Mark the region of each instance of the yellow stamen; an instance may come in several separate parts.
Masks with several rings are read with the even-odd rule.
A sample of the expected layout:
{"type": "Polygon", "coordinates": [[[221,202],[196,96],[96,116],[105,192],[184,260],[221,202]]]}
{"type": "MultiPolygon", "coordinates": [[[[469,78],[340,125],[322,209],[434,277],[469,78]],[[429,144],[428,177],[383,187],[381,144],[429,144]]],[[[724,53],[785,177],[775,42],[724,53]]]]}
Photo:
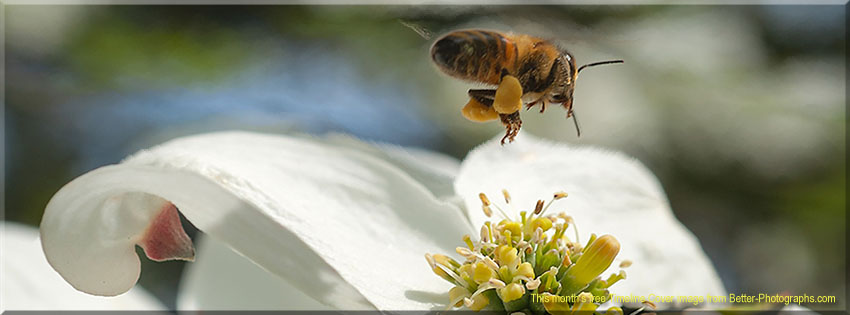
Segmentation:
{"type": "Polygon", "coordinates": [[[619,274],[614,274],[610,275],[608,279],[605,282],[605,288],[609,287],[614,284],[620,280],[626,279],[626,273],[624,270],[620,270],[619,274]]]}
{"type": "Polygon", "coordinates": [[[484,295],[480,294],[471,299],[469,298],[464,298],[464,305],[474,311],[478,311],[482,309],[488,305],[489,303],[489,299],[484,295]]]}
{"type": "Polygon", "coordinates": [[[510,231],[512,236],[521,236],[522,234],[521,230],[521,226],[519,222],[511,221],[502,225],[502,228],[507,231],[510,231]]]}
{"type": "MultiPolygon", "coordinates": [[[[497,224],[487,220],[479,231],[480,242],[467,235],[462,236],[466,246],[456,248],[456,252],[465,258],[462,264],[447,256],[426,254],[426,259],[435,273],[453,284],[449,294],[449,307],[464,305],[473,310],[495,307],[499,310],[511,312],[530,310],[526,293],[533,292],[552,299],[542,303],[548,313],[573,314],[577,312],[593,312],[597,306],[611,298],[608,288],[613,284],[625,278],[625,271],[610,275],[605,281],[598,275],[610,266],[619,250],[619,243],[610,235],[597,236],[593,234],[585,247],[578,240],[578,230],[575,241],[563,235],[574,220],[563,213],[545,215],[546,211],[554,201],[566,197],[566,193],[560,192],[554,194],[552,201],[538,200],[532,212],[521,211],[518,218],[507,216],[498,204],[493,204],[483,192],[479,195],[485,215],[492,216],[492,206],[504,217],[497,224]],[[561,298],[569,296],[581,297],[580,301],[568,302],[561,298]]],[[[504,189],[502,194],[508,206],[513,207],[511,195],[504,189]]],[[[622,315],[622,309],[611,308],[608,315],[622,315]]],[[[624,260],[619,264],[622,268],[630,265],[632,261],[624,260]]]]}
{"type": "Polygon", "coordinates": [[[517,283],[510,283],[503,288],[498,291],[504,303],[505,302],[509,302],[521,298],[525,292],[525,288],[521,284],[517,283]]]}
{"type": "Polygon", "coordinates": [[[555,201],[566,197],[568,195],[564,192],[558,192],[556,193],[555,193],[552,200],[540,211],[539,215],[542,216],[554,202],[555,201]]]}
{"type": "Polygon", "coordinates": [[[460,265],[458,262],[451,258],[445,255],[439,254],[434,254],[432,256],[435,262],[442,265],[449,267],[453,269],[459,267],[460,265]]]}
{"type": "Polygon", "coordinates": [[[531,227],[536,230],[537,228],[541,228],[543,232],[548,231],[553,225],[552,221],[547,218],[539,217],[538,218],[534,218],[531,223],[531,227]]]}
{"type": "Polygon", "coordinates": [[[512,265],[518,258],[518,253],[516,249],[510,246],[506,245],[500,245],[496,250],[496,261],[501,265],[512,265]]]}
{"type": "Polygon", "coordinates": [[[458,286],[456,286],[449,290],[450,305],[457,307],[459,307],[463,304],[463,299],[468,297],[471,293],[465,288],[458,286]]]}
{"type": "Polygon", "coordinates": [[[451,281],[452,279],[443,269],[438,266],[435,260],[431,254],[426,253],[425,256],[426,260],[434,273],[443,278],[447,280],[451,281]]]}
{"type": "Polygon", "coordinates": [[[589,244],[582,255],[577,260],[575,264],[567,272],[561,283],[564,287],[561,293],[569,295],[574,294],[584,287],[592,280],[597,277],[609,267],[618,253],[620,248],[619,242],[612,235],[603,235],[589,244]]]}
{"type": "Polygon", "coordinates": [[[483,262],[479,262],[474,264],[473,271],[473,281],[479,284],[487,282],[492,278],[497,277],[496,271],[492,269],[483,262]]]}
{"type": "Polygon", "coordinates": [[[472,241],[470,236],[467,234],[463,236],[463,240],[466,244],[470,250],[474,250],[474,245],[472,241]]]}
{"type": "Polygon", "coordinates": [[[528,262],[523,262],[525,263],[520,264],[516,274],[520,276],[523,276],[529,279],[534,279],[535,277],[532,265],[528,262]]]}
{"type": "Polygon", "coordinates": [[[493,269],[496,270],[500,269],[499,268],[498,264],[489,257],[484,257],[483,262],[488,266],[493,269]]]}

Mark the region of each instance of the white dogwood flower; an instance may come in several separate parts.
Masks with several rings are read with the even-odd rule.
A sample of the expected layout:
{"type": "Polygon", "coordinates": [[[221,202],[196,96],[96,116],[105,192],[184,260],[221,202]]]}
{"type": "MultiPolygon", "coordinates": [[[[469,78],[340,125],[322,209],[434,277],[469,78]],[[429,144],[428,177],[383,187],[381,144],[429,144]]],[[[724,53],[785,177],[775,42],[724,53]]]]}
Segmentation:
{"type": "Polygon", "coordinates": [[[76,289],[95,295],[118,295],[132,288],[138,279],[140,264],[134,249],[139,244],[153,260],[196,259],[197,268],[191,267],[182,286],[181,308],[239,308],[222,297],[226,291],[271,302],[255,308],[422,310],[447,307],[450,284],[436,276],[423,258],[424,253],[453,253],[464,234],[476,235],[485,218],[478,193],[498,196],[503,189],[511,191],[513,205],[533,209],[537,200],[551,197],[552,192],[565,191],[570,196],[553,206],[575,218],[585,241],[591,232],[614,235],[622,245],[619,256],[632,262],[626,279],[610,290],[617,295],[725,295],[723,286],[695,237],[674,218],[663,191],[654,176],[638,162],[621,154],[539,140],[522,134],[515,142],[501,147],[497,138],[476,148],[461,162],[438,154],[392,146],[366,144],[347,137],[304,138],[237,132],[223,132],[180,138],[140,152],[115,165],[102,167],[76,178],[55,194],[46,208],[41,227],[43,249],[52,267],[76,289]],[[180,226],[177,210],[208,236],[196,258],[192,244],[180,226]],[[221,271],[215,264],[240,257],[228,254],[228,247],[260,268],[247,264],[250,276],[237,276],[242,268],[221,271]],[[239,281],[254,281],[240,286],[239,281]]]}

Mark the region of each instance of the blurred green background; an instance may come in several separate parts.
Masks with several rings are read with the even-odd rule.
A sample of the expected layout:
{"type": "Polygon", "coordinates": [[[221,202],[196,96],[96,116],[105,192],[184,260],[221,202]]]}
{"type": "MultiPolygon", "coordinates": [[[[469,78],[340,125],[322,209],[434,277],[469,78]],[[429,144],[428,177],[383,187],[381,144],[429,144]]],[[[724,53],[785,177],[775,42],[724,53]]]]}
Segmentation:
{"type": "MultiPolygon", "coordinates": [[[[5,219],[37,226],[47,201],[64,183],[96,167],[117,162],[130,153],[174,137],[208,131],[238,129],[271,132],[346,132],[365,139],[436,150],[460,158],[477,144],[504,133],[500,123],[470,123],[459,114],[470,85],[440,74],[429,60],[430,42],[399,21],[417,25],[437,35],[459,28],[485,28],[526,33],[552,39],[571,51],[580,64],[615,58],[626,59],[626,64],[587,69],[578,80],[574,105],[584,133],[579,139],[562,109],[550,108],[544,115],[526,111],[522,132],[556,140],[621,150],[641,160],[661,179],[677,217],[697,235],[732,294],[781,293],[838,296],[840,305],[808,305],[817,309],[844,308],[845,284],[845,11],[843,6],[548,6],[544,7],[480,6],[247,6],[14,6],[5,6],[5,219]]],[[[173,308],[182,262],[144,263],[141,284],[173,308]]]]}

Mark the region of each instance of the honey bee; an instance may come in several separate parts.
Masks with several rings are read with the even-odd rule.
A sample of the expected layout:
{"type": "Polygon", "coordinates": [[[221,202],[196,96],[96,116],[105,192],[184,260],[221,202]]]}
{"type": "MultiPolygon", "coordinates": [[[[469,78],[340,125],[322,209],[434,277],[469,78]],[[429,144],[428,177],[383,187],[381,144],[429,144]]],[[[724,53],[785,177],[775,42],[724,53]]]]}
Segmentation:
{"type": "Polygon", "coordinates": [[[539,104],[541,114],[545,111],[547,104],[561,104],[567,111],[567,118],[573,117],[578,135],[580,136],[580,130],[573,111],[573,93],[578,72],[587,67],[624,62],[621,60],[611,60],[586,64],[577,68],[573,56],[550,41],[527,35],[475,29],[452,31],[435,41],[430,52],[433,61],[441,71],[450,76],[464,80],[498,87],[494,89],[469,89],[470,102],[463,108],[462,114],[468,119],[474,121],[486,121],[500,119],[506,128],[506,133],[501,142],[504,146],[505,139],[512,142],[522,125],[519,112],[523,104],[529,109],[539,104]]]}

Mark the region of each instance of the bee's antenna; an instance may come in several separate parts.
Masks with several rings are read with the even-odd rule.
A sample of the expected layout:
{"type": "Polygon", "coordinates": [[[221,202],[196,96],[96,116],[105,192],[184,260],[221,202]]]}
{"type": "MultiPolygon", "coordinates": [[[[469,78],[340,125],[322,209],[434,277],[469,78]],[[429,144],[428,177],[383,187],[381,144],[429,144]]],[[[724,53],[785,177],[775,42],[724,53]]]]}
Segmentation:
{"type": "Polygon", "coordinates": [[[426,40],[430,40],[432,36],[431,32],[426,28],[420,25],[413,22],[407,21],[402,19],[398,19],[399,22],[403,25],[409,28],[426,40]]]}
{"type": "Polygon", "coordinates": [[[607,61],[603,61],[582,65],[582,66],[578,68],[577,73],[581,71],[583,69],[587,67],[609,64],[622,63],[624,63],[624,60],[609,60],[607,61]]]}
{"type": "Polygon", "coordinates": [[[577,137],[580,137],[581,133],[579,125],[577,121],[577,116],[576,116],[574,111],[571,109],[568,116],[572,116],[576,130],[577,134],[577,137]]]}

